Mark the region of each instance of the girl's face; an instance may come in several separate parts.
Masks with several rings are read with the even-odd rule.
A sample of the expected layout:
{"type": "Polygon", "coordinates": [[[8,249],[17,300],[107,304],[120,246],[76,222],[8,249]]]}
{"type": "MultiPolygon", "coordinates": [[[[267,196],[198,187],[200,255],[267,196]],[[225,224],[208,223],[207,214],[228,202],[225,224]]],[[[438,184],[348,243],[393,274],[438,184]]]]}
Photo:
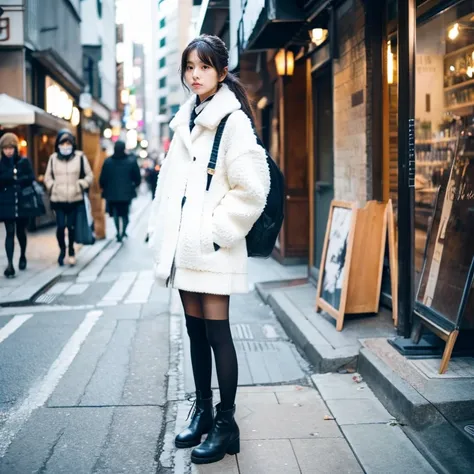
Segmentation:
{"type": "Polygon", "coordinates": [[[198,55],[196,50],[192,50],[188,56],[185,77],[186,82],[193,92],[197,94],[202,101],[214,94],[217,90],[219,83],[225,78],[227,71],[226,71],[219,77],[216,69],[202,62],[198,55]]]}
{"type": "Polygon", "coordinates": [[[6,146],[8,147],[3,148],[3,152],[6,157],[10,158],[14,156],[15,152],[15,148],[11,146],[6,146]]]}

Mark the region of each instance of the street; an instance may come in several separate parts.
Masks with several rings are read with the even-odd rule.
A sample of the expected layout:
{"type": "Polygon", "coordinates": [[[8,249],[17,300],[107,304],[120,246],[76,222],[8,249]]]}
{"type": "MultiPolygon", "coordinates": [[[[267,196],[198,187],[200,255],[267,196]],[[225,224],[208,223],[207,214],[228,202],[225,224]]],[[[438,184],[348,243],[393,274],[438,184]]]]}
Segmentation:
{"type": "MultiPolygon", "coordinates": [[[[130,238],[101,271],[94,260],[77,275],[65,275],[28,307],[3,307],[0,311],[0,474],[45,473],[244,473],[383,472],[401,472],[409,466],[414,473],[434,472],[398,427],[389,426],[392,418],[363,384],[354,383],[352,374],[311,375],[311,368],[289,339],[273,314],[259,299],[255,291],[234,298],[231,305],[231,320],[239,361],[239,390],[237,398],[237,420],[241,429],[241,453],[213,465],[195,467],[190,464],[190,450],[175,450],[173,437],[186,424],[194,389],[189,358],[189,347],[177,294],[154,287],[151,271],[149,251],[144,242],[147,215],[146,211],[131,230],[130,238]],[[393,445],[391,456],[406,457],[402,466],[384,457],[382,445],[379,458],[363,448],[356,458],[351,447],[362,435],[393,445]],[[326,460],[322,465],[315,461],[322,457],[326,460]]],[[[250,262],[251,285],[258,281],[275,278],[275,261],[250,262]]],[[[215,404],[218,400],[218,390],[214,389],[215,404]]]]}

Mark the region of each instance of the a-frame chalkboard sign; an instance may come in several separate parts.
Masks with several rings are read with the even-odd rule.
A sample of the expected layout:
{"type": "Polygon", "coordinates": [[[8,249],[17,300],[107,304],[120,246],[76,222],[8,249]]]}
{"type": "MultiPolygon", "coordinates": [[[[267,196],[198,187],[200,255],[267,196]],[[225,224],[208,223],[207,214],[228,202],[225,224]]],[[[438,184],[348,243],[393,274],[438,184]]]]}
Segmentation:
{"type": "MultiPolygon", "coordinates": [[[[474,135],[467,131],[461,135],[451,169],[448,181],[441,186],[435,208],[431,227],[426,244],[425,259],[416,300],[415,314],[420,317],[422,323],[447,342],[440,368],[440,373],[444,373],[447,369],[453,348],[460,329],[474,330],[474,291],[472,287],[474,271],[474,135]]],[[[415,335],[415,341],[420,335],[415,335]]]]}

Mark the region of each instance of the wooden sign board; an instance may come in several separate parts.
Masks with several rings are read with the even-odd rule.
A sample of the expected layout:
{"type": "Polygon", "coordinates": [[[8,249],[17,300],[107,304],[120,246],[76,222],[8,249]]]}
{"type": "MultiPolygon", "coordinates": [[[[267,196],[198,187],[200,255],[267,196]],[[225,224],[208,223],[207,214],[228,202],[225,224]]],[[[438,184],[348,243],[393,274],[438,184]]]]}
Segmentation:
{"type": "Polygon", "coordinates": [[[392,200],[390,199],[387,204],[388,237],[390,267],[391,285],[392,307],[392,314],[395,326],[398,326],[398,247],[396,237],[396,227],[392,200]]]}
{"type": "MultiPolygon", "coordinates": [[[[317,292],[316,311],[321,309],[336,319],[336,330],[342,331],[345,314],[377,313],[379,309],[382,279],[383,263],[388,230],[390,252],[393,262],[392,275],[397,275],[393,216],[387,210],[387,204],[370,200],[363,209],[357,209],[355,203],[332,201],[323,250],[320,275],[317,292]],[[387,223],[392,218],[392,225],[387,223]]],[[[397,287],[396,279],[392,278],[392,288],[397,287]]]]}
{"type": "Polygon", "coordinates": [[[364,208],[356,210],[356,218],[354,244],[349,281],[348,297],[346,307],[346,314],[374,313],[378,312],[380,300],[382,278],[383,262],[387,237],[387,221],[386,204],[373,201],[369,201],[364,208]]]}
{"type": "Polygon", "coordinates": [[[356,207],[354,203],[334,200],[331,204],[322,255],[320,277],[318,283],[316,306],[316,312],[320,308],[336,319],[336,327],[338,331],[342,330],[346,305],[349,276],[354,238],[356,218],[356,207]]]}

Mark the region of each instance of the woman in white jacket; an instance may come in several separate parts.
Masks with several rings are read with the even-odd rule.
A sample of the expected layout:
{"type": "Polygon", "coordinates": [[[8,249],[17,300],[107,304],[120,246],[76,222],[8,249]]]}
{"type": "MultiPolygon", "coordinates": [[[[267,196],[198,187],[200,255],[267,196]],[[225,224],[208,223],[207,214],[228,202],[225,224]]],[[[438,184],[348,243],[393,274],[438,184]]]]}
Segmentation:
{"type": "Polygon", "coordinates": [[[246,236],[264,209],[270,185],[269,173],[265,152],[257,143],[252,124],[252,113],[245,90],[239,81],[228,72],[228,50],[219,37],[203,35],[191,42],[182,54],[181,79],[195,94],[180,109],[170,124],[175,133],[166,159],[162,167],[152,208],[149,228],[150,244],[153,249],[156,279],[159,283],[179,290],[185,313],[187,330],[190,340],[193,372],[196,389],[196,406],[189,427],[177,436],[175,442],[177,447],[184,448],[200,445],[203,433],[209,433],[207,439],[191,453],[193,463],[209,463],[221,460],[225,455],[239,453],[239,429],[234,419],[238,372],[237,359],[229,324],[229,294],[248,292],[246,236]],[[228,116],[218,153],[217,164],[208,190],[208,165],[217,128],[223,118],[228,116]],[[221,401],[217,406],[214,419],[211,386],[211,348],[214,353],[221,401]]]}

